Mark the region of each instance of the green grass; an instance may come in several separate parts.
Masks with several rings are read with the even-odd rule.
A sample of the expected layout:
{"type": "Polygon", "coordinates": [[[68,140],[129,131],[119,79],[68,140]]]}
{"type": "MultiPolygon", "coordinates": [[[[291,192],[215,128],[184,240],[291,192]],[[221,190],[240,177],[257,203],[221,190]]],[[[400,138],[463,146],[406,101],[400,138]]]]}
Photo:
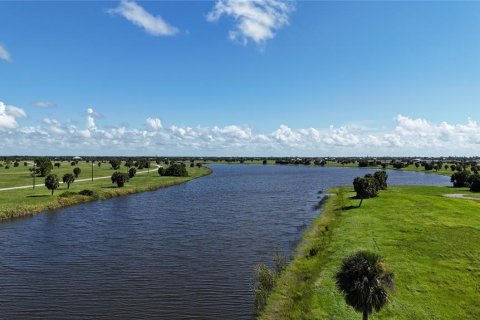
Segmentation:
{"type": "MultiPolygon", "coordinates": [[[[29,161],[28,166],[24,166],[23,161],[21,161],[19,167],[14,167],[12,162],[9,169],[5,169],[5,167],[0,167],[0,188],[20,186],[28,185],[32,185],[32,179],[31,172],[28,170],[33,167],[33,162],[29,161]]],[[[69,162],[65,161],[61,162],[57,161],[61,163],[60,168],[55,167],[50,173],[55,174],[61,179],[65,173],[73,173],[74,167],[78,167],[82,170],[78,179],[91,178],[91,174],[92,168],[91,163],[86,163],[86,161],[80,161],[77,165],[73,166],[69,162]]],[[[102,163],[100,167],[95,162],[93,168],[94,177],[110,176],[113,172],[109,163],[102,163]]],[[[37,176],[36,183],[42,183],[45,179],[37,176]]],[[[124,162],[122,162],[121,170],[126,172],[127,168],[124,166],[124,162]]],[[[56,163],[54,160],[52,164],[56,163]]]]}
{"type": "Polygon", "coordinates": [[[356,207],[359,201],[351,199],[353,189],[346,195],[346,210],[339,210],[339,198],[335,196],[328,200],[321,215],[316,218],[297,250],[297,254],[281,277],[261,319],[279,320],[284,319],[361,319],[361,315],[345,304],[343,297],[336,289],[333,278],[344,256],[361,249],[372,250],[383,255],[396,278],[396,291],[389,305],[379,313],[373,315],[370,319],[479,319],[480,315],[480,207],[479,201],[445,198],[442,194],[453,193],[470,194],[468,190],[445,187],[406,186],[402,187],[391,187],[377,198],[365,200],[361,208],[356,207]],[[317,255],[309,257],[311,248],[319,249],[317,255]]]}
{"type": "MultiPolygon", "coordinates": [[[[4,191],[0,191],[0,220],[22,216],[59,208],[67,206],[99,199],[101,200],[124,195],[153,190],[181,183],[209,174],[211,171],[208,167],[196,168],[187,168],[189,175],[188,177],[175,177],[159,176],[156,170],[151,170],[149,174],[145,173],[139,174],[126,183],[124,187],[118,188],[108,179],[80,182],[75,182],[70,185],[69,191],[76,192],[86,189],[92,190],[97,193],[97,197],[82,196],[77,194],[66,197],[59,197],[63,192],[67,191],[67,187],[64,183],[55,191],[53,196],[51,196],[51,191],[44,186],[33,189],[21,189],[4,191]]],[[[103,175],[111,175],[113,170],[105,171],[103,175]]],[[[37,183],[44,181],[44,178],[37,178],[37,183]]]]}

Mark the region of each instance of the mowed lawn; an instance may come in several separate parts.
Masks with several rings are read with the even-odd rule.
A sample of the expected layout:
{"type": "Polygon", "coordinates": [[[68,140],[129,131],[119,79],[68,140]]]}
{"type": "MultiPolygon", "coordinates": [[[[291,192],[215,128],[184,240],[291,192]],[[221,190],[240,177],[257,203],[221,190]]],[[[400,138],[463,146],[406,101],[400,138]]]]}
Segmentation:
{"type": "Polygon", "coordinates": [[[461,193],[469,196],[469,190],[445,187],[403,186],[391,187],[377,198],[365,200],[361,208],[356,207],[359,201],[349,198],[355,194],[348,189],[344,211],[337,210],[340,202],[335,195],[327,203],[323,213],[315,220],[300,246],[296,257],[281,277],[262,319],[361,319],[361,315],[345,304],[343,296],[337,291],[333,278],[344,257],[358,250],[365,249],[377,252],[384,256],[389,267],[395,273],[396,291],[389,305],[379,313],[373,315],[370,319],[480,319],[480,201],[446,198],[441,195],[448,193],[461,193]],[[311,257],[312,248],[318,249],[319,253],[311,257]]]}
{"type": "MultiPolygon", "coordinates": [[[[0,188],[12,187],[30,185],[34,183],[29,169],[33,167],[33,161],[27,161],[27,166],[24,166],[24,161],[21,161],[18,167],[14,167],[12,162],[9,169],[5,169],[5,166],[0,168],[0,188]]],[[[57,174],[60,181],[65,173],[73,173],[73,169],[77,167],[81,168],[81,173],[78,179],[82,179],[91,178],[92,174],[92,164],[85,161],[79,161],[77,165],[72,166],[70,162],[64,161],[63,162],[57,161],[58,162],[52,161],[52,164],[59,162],[61,166],[58,168],[54,166],[51,172],[53,174],[57,174]]],[[[102,162],[100,168],[96,161],[93,167],[93,173],[94,177],[110,176],[113,172],[111,165],[107,162],[103,163],[102,162]]],[[[45,179],[44,177],[36,177],[36,184],[43,183],[45,179]]],[[[121,171],[127,172],[127,167],[124,166],[124,162],[122,162],[121,171]]],[[[152,166],[152,170],[156,170],[155,162],[151,162],[152,166]]]]}

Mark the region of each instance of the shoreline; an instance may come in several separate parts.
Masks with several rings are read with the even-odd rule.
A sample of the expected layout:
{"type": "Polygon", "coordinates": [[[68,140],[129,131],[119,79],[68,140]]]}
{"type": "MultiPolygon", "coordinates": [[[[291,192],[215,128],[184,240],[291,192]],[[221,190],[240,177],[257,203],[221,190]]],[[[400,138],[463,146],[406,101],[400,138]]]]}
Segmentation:
{"type": "Polygon", "coordinates": [[[474,319],[468,315],[480,311],[474,302],[476,289],[476,275],[471,269],[480,253],[474,246],[476,238],[480,237],[480,217],[473,213],[478,212],[478,201],[469,201],[444,196],[461,191],[469,192],[467,188],[452,189],[447,186],[389,186],[388,190],[381,191],[379,197],[366,200],[362,206],[358,208],[358,200],[350,198],[355,194],[352,188],[335,188],[326,191],[330,196],[303,236],[286,268],[277,279],[274,289],[268,298],[266,307],[257,319],[264,320],[324,319],[329,318],[342,319],[358,317],[352,309],[344,303],[344,298],[336,289],[333,277],[344,257],[358,250],[368,250],[382,254],[393,271],[397,280],[397,292],[385,310],[375,315],[375,319],[438,318],[441,314],[443,319],[474,319]],[[462,307],[458,308],[458,300],[445,303],[442,297],[444,290],[462,290],[462,307]],[[420,289],[425,295],[424,299],[442,302],[427,306],[420,302],[416,295],[420,289]],[[430,269],[431,273],[421,275],[411,271],[430,269]],[[469,257],[459,256],[458,252],[471,252],[469,257]],[[450,282],[451,276],[462,280],[454,283],[450,282]],[[462,229],[467,227],[470,232],[467,237],[462,229]],[[404,305],[409,305],[409,313],[404,313],[404,305]]]}
{"type": "MultiPolygon", "coordinates": [[[[143,185],[131,183],[120,188],[116,187],[101,187],[97,193],[96,187],[94,196],[86,196],[76,193],[68,194],[71,191],[62,189],[63,193],[58,190],[54,198],[47,202],[38,204],[18,204],[11,208],[4,208],[0,207],[0,223],[10,220],[31,216],[41,213],[51,211],[95,201],[102,201],[117,197],[126,196],[143,192],[152,191],[177,185],[206,176],[210,175],[213,170],[207,167],[201,167],[199,174],[191,174],[187,177],[168,177],[170,180],[160,180],[156,182],[149,182],[143,185]],[[60,196],[64,193],[68,196],[60,196]]],[[[85,189],[89,189],[89,185],[85,185],[85,189]]],[[[47,193],[51,191],[45,189],[47,193]]],[[[131,181],[135,182],[135,178],[131,181]]],[[[158,176],[159,179],[163,178],[158,176]]]]}

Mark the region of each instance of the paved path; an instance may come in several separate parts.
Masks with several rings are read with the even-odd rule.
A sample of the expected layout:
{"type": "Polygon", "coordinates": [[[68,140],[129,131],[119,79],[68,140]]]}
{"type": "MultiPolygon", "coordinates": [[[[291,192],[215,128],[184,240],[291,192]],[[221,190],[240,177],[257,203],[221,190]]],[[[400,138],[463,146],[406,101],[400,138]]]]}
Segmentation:
{"type": "MultiPolygon", "coordinates": [[[[25,189],[32,188],[32,185],[28,185],[24,186],[12,187],[0,188],[0,191],[4,191],[20,189],[25,189]]],[[[84,178],[86,179],[81,179],[75,180],[75,183],[80,182],[92,181],[92,178],[84,178]]],[[[101,177],[94,177],[93,180],[108,179],[112,178],[110,177],[112,176],[103,176],[101,177]]],[[[145,171],[140,171],[135,174],[138,174],[146,173],[150,172],[147,170],[145,171]]],[[[36,184],[35,187],[43,187],[45,186],[43,182],[42,184],[36,184]]],[[[151,171],[152,172],[156,172],[153,168],[151,171]]],[[[61,182],[60,180],[60,184],[63,184],[62,180],[61,182]]]]}
{"type": "Polygon", "coordinates": [[[467,196],[463,194],[445,194],[442,196],[451,198],[462,199],[473,200],[480,201],[480,198],[472,197],[467,196]]]}

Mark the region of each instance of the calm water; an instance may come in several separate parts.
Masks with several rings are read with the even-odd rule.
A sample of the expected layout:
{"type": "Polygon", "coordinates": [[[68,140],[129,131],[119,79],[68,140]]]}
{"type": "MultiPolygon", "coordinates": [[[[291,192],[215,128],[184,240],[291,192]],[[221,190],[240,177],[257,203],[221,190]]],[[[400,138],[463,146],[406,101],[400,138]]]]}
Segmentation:
{"type": "MultiPolygon", "coordinates": [[[[373,171],[364,169],[247,165],[210,165],[214,171],[212,175],[170,188],[99,202],[76,206],[37,216],[0,223],[0,318],[5,319],[179,319],[251,319],[252,300],[251,289],[254,265],[260,262],[270,262],[275,250],[291,254],[302,233],[317,213],[312,208],[319,200],[318,191],[339,185],[350,185],[354,177],[373,171]]],[[[431,174],[389,171],[389,184],[410,184],[449,185],[449,178],[431,174]]]]}

